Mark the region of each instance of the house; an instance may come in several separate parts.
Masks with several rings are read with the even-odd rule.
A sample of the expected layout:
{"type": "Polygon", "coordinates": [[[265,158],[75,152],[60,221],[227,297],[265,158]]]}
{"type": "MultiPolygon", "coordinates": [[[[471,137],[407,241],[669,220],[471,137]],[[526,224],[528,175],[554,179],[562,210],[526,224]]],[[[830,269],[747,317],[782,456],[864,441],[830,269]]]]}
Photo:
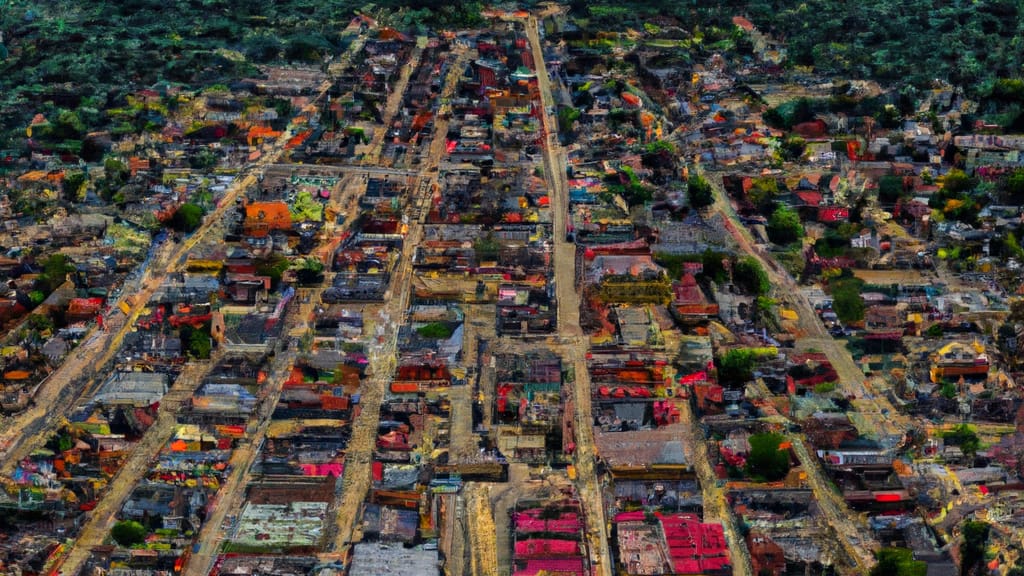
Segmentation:
{"type": "Polygon", "coordinates": [[[970,344],[964,342],[954,341],[939,349],[932,357],[932,365],[929,372],[932,383],[938,383],[945,379],[972,378],[980,378],[988,375],[990,364],[983,345],[976,341],[970,344]]]}
{"type": "Polygon", "coordinates": [[[284,231],[292,229],[292,218],[287,204],[282,201],[272,201],[268,202],[250,202],[244,206],[245,217],[243,227],[247,236],[266,236],[271,231],[280,230],[284,231]]]}
{"type": "Polygon", "coordinates": [[[686,320],[716,317],[720,309],[717,304],[709,302],[692,273],[686,272],[680,281],[673,283],[673,292],[672,311],[677,317],[686,320]]]}

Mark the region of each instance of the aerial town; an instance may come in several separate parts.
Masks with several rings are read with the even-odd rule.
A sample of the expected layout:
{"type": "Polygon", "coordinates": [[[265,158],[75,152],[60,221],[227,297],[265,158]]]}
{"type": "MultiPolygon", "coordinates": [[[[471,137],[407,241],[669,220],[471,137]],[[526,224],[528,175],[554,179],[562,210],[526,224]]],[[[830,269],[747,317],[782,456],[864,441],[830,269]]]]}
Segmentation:
{"type": "MultiPolygon", "coordinates": [[[[327,43],[259,36],[242,50],[176,51],[162,78],[87,96],[75,93],[76,63],[42,75],[4,101],[0,164],[0,469],[0,574],[57,576],[384,576],[870,575],[875,576],[1024,576],[1024,81],[1017,41],[1018,68],[968,90],[960,76],[898,86],[892,78],[811,64],[807,54],[854,59],[839,41],[813,47],[733,1],[722,25],[697,29],[673,13],[644,15],[641,26],[614,7],[557,4],[481,6],[466,25],[424,26],[382,6],[348,11],[327,43]]],[[[21,62],[72,24],[5,2],[0,57],[21,62]]],[[[983,1],[970,18],[995,14],[1021,23],[1024,8],[983,1]]],[[[173,31],[166,43],[195,43],[173,31]]]]}

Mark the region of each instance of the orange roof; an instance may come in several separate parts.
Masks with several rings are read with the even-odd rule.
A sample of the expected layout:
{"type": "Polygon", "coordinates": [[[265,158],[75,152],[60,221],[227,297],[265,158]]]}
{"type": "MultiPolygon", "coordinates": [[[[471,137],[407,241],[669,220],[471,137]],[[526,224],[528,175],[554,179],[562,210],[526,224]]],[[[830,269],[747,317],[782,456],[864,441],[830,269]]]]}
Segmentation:
{"type": "Polygon", "coordinates": [[[737,26],[745,31],[749,32],[754,30],[755,28],[754,24],[743,16],[734,16],[732,20],[733,24],[737,26]]]}
{"type": "Polygon", "coordinates": [[[250,226],[262,223],[267,225],[270,229],[290,229],[292,224],[291,215],[286,203],[279,201],[274,201],[270,202],[253,202],[245,206],[246,216],[246,225],[250,226]]]}
{"type": "Polygon", "coordinates": [[[269,127],[263,126],[254,126],[250,128],[247,138],[251,140],[255,138],[276,138],[281,135],[281,131],[276,131],[269,127]]]}
{"type": "Polygon", "coordinates": [[[52,182],[61,182],[64,177],[64,172],[60,171],[54,171],[34,170],[21,175],[18,179],[19,182],[41,182],[45,180],[52,182]]]}

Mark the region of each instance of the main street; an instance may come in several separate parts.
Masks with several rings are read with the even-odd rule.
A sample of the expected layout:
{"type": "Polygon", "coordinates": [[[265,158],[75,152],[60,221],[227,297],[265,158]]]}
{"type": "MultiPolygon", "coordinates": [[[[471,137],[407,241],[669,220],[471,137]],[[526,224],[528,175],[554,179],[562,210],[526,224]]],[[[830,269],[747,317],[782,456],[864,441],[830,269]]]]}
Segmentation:
{"type": "MultiPolygon", "coordinates": [[[[379,340],[371,345],[369,376],[360,386],[361,397],[358,414],[353,421],[352,437],[347,448],[341,492],[335,503],[334,535],[329,547],[336,552],[345,551],[351,546],[356,536],[362,503],[370,487],[370,470],[381,406],[386,394],[386,389],[396,370],[398,323],[406,312],[412,289],[412,255],[422,239],[423,231],[421,218],[411,218],[408,223],[408,229],[396,270],[391,279],[389,292],[368,329],[375,335],[377,327],[381,327],[379,340]]],[[[408,175],[419,175],[422,183],[410,193],[409,204],[414,207],[429,201],[429,196],[436,182],[437,175],[434,171],[443,155],[443,148],[438,147],[438,140],[442,145],[447,129],[447,121],[439,118],[435,122],[429,157],[418,172],[409,172],[408,175]]],[[[402,91],[396,89],[389,100],[385,115],[388,126],[395,115],[414,65],[409,65],[404,72],[398,84],[402,91]]],[[[459,75],[455,70],[447,78],[441,96],[452,94],[459,75]]],[[[419,44],[412,59],[417,62],[423,49],[419,44]]],[[[465,57],[461,52],[455,62],[464,62],[465,57]]]]}
{"type": "Polygon", "coordinates": [[[592,428],[590,379],[586,363],[587,340],[584,336],[579,321],[580,298],[575,286],[576,246],[566,239],[569,210],[566,176],[566,160],[557,140],[557,123],[552,114],[556,106],[551,91],[551,83],[538,33],[539,21],[532,15],[524,24],[533,55],[542,104],[545,112],[542,116],[545,140],[542,144],[544,149],[545,173],[549,186],[553,224],[555,289],[557,297],[559,334],[569,343],[569,354],[565,361],[573,367],[574,375],[572,394],[576,440],[576,466],[579,490],[585,512],[587,531],[592,560],[596,562],[600,574],[611,576],[613,569],[608,542],[603,497],[597,478],[595,467],[596,455],[592,428]]]}

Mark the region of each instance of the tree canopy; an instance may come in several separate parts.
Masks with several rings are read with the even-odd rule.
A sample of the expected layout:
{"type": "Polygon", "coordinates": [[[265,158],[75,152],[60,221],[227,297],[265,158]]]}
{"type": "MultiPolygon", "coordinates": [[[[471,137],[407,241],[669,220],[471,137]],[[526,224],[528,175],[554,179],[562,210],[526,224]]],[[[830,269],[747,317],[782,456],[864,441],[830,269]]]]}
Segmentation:
{"type": "Polygon", "coordinates": [[[752,257],[748,256],[739,259],[734,266],[733,271],[733,282],[745,292],[757,296],[762,296],[768,293],[771,287],[771,283],[767,273],[757,260],[752,257]]]}
{"type": "Polygon", "coordinates": [[[927,572],[927,562],[914,560],[911,550],[903,548],[883,548],[876,553],[877,563],[870,572],[870,576],[924,576],[927,572]]]}
{"type": "Polygon", "coordinates": [[[790,456],[788,450],[783,446],[788,443],[783,435],[775,433],[752,434],[749,439],[751,448],[746,463],[746,471],[748,475],[755,477],[762,477],[767,481],[776,481],[785,477],[790,468],[790,456]]]}
{"type": "Polygon", "coordinates": [[[783,245],[798,241],[804,236],[804,230],[798,214],[793,210],[785,206],[779,206],[770,216],[766,230],[769,238],[773,243],[783,245]]]}
{"type": "Polygon", "coordinates": [[[174,214],[171,221],[171,225],[174,229],[188,233],[197,229],[202,223],[204,211],[201,207],[192,203],[183,203],[174,214]]]}
{"type": "Polygon", "coordinates": [[[844,323],[857,322],[864,319],[865,307],[861,294],[861,290],[864,284],[862,280],[855,278],[842,278],[831,281],[830,292],[833,299],[833,309],[840,321],[844,323]]]}
{"type": "Polygon", "coordinates": [[[702,209],[714,203],[714,195],[712,187],[700,174],[695,174],[689,177],[687,190],[690,206],[696,209],[702,209]]]}
{"type": "Polygon", "coordinates": [[[147,532],[146,529],[141,523],[131,520],[117,522],[111,529],[111,537],[122,547],[129,548],[134,545],[144,543],[147,532]]]}

